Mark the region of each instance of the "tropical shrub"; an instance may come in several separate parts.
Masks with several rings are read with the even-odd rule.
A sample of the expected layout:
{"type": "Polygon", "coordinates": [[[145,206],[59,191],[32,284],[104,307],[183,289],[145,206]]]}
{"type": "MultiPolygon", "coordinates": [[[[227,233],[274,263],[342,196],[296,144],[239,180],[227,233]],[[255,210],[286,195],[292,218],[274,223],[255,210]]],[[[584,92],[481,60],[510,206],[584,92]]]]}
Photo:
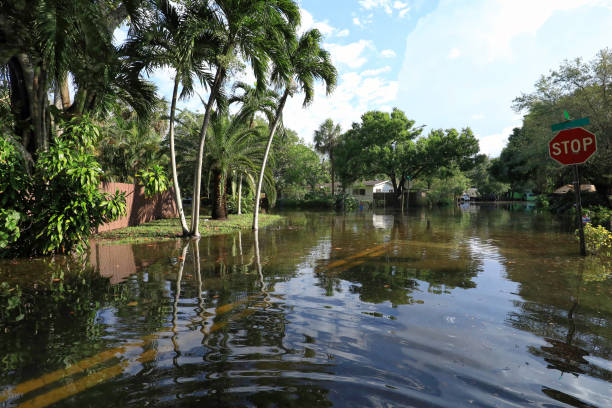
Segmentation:
{"type": "Polygon", "coordinates": [[[94,155],[94,147],[99,135],[98,129],[89,118],[74,118],[70,121],[62,124],[63,131],[60,136],[56,137],[47,151],[39,152],[31,174],[26,171],[24,159],[18,151],[10,148],[7,143],[0,144],[2,160],[0,165],[12,172],[16,179],[15,183],[3,176],[0,180],[0,189],[9,193],[6,198],[2,195],[3,210],[0,214],[0,246],[1,254],[18,253],[31,255],[36,254],[64,253],[74,250],[80,252],[87,246],[87,239],[97,226],[115,219],[125,213],[125,195],[117,191],[114,195],[99,192],[99,187],[102,171],[94,155]]]}
{"type": "MultiPolygon", "coordinates": [[[[241,203],[241,211],[244,215],[244,213],[252,213],[254,208],[254,198],[252,195],[242,196],[241,203]]],[[[228,195],[226,203],[227,209],[228,214],[237,214],[238,206],[238,197],[233,195],[228,195]]]]}
{"type": "Polygon", "coordinates": [[[612,259],[612,232],[600,225],[595,227],[588,223],[584,227],[585,242],[587,251],[591,254],[612,259]]]}
{"type": "Polygon", "coordinates": [[[166,172],[162,166],[155,164],[151,168],[140,171],[138,175],[140,182],[144,187],[146,197],[150,197],[159,193],[163,192],[167,190],[170,184],[170,182],[167,176],[166,172]]]}

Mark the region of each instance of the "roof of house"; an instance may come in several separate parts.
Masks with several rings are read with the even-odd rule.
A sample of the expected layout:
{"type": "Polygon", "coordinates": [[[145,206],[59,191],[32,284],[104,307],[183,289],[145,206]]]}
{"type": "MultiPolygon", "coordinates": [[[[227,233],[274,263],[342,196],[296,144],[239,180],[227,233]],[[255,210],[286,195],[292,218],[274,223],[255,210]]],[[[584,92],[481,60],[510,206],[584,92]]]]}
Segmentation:
{"type": "Polygon", "coordinates": [[[388,180],[368,180],[363,182],[363,185],[368,186],[373,186],[384,183],[392,183],[388,180]]]}
{"type": "MultiPolygon", "coordinates": [[[[574,190],[573,184],[567,184],[565,185],[560,187],[554,191],[554,194],[565,194],[569,192],[574,190]]],[[[581,191],[586,192],[596,192],[596,189],[594,185],[590,184],[581,184],[580,189],[581,191]]]]}

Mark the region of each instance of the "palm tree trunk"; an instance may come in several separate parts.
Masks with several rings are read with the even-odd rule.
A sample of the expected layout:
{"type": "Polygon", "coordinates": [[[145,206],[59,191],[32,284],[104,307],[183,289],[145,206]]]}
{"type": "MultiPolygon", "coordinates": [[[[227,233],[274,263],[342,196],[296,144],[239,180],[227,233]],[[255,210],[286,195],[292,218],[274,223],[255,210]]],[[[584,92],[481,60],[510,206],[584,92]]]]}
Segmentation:
{"type": "Polygon", "coordinates": [[[218,169],[212,169],[213,177],[213,196],[212,219],[225,220],[227,217],[225,202],[225,182],[223,178],[223,172],[218,169]]]}
{"type": "Polygon", "coordinates": [[[202,127],[200,133],[200,142],[197,162],[195,170],[192,206],[191,235],[198,237],[200,236],[199,229],[199,219],[201,200],[200,194],[201,188],[202,169],[204,149],[206,140],[206,134],[209,123],[213,105],[225,75],[225,68],[218,68],[205,111],[202,127]]]}
{"type": "Polygon", "coordinates": [[[169,134],[170,150],[172,174],[175,196],[175,200],[177,207],[183,234],[184,237],[189,234],[189,229],[188,229],[182,204],[180,189],[177,172],[174,138],[174,123],[179,80],[179,74],[177,70],[174,83],[169,122],[169,134]]]}
{"type": "Polygon", "coordinates": [[[252,228],[254,230],[258,230],[258,219],[260,198],[266,164],[274,135],[279,124],[283,109],[289,94],[289,87],[287,87],[279,103],[269,137],[264,155],[257,185],[254,207],[253,223],[252,228]]]}
{"type": "Polygon", "coordinates": [[[329,155],[330,159],[331,175],[331,183],[332,183],[331,187],[331,191],[332,197],[333,197],[335,193],[334,189],[335,189],[334,167],[333,154],[331,150],[330,149],[329,155]]]}
{"type": "Polygon", "coordinates": [[[240,175],[238,189],[238,197],[237,210],[237,214],[242,214],[241,209],[241,205],[242,187],[242,180],[243,176],[241,172],[240,175]]]}

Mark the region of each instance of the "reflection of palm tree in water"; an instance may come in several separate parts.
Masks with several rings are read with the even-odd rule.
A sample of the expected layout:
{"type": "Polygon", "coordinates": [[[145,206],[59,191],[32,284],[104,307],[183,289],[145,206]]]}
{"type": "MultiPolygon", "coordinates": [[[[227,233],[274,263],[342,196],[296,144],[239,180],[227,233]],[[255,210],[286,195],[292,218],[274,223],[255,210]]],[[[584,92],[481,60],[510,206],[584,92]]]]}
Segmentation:
{"type": "Polygon", "coordinates": [[[171,339],[173,344],[175,354],[173,358],[173,364],[178,368],[178,359],[181,355],[178,342],[177,322],[178,310],[178,304],[180,297],[182,276],[189,246],[189,241],[184,246],[182,250],[182,256],[179,258],[180,264],[177,274],[176,281],[176,285],[173,304],[172,311],[172,330],[173,334],[171,339]]]}

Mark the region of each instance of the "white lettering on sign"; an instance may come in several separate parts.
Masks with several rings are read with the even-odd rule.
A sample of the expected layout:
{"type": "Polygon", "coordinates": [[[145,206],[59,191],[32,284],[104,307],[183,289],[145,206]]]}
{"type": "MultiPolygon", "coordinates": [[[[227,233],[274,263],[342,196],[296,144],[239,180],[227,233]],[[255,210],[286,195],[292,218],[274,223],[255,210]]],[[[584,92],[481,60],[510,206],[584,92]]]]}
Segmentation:
{"type": "Polygon", "coordinates": [[[568,154],[570,149],[572,153],[577,154],[582,150],[587,151],[588,147],[592,145],[594,141],[592,137],[587,137],[582,139],[582,144],[580,140],[575,139],[571,141],[556,142],[552,144],[552,154],[556,156],[562,154],[568,154]]]}

